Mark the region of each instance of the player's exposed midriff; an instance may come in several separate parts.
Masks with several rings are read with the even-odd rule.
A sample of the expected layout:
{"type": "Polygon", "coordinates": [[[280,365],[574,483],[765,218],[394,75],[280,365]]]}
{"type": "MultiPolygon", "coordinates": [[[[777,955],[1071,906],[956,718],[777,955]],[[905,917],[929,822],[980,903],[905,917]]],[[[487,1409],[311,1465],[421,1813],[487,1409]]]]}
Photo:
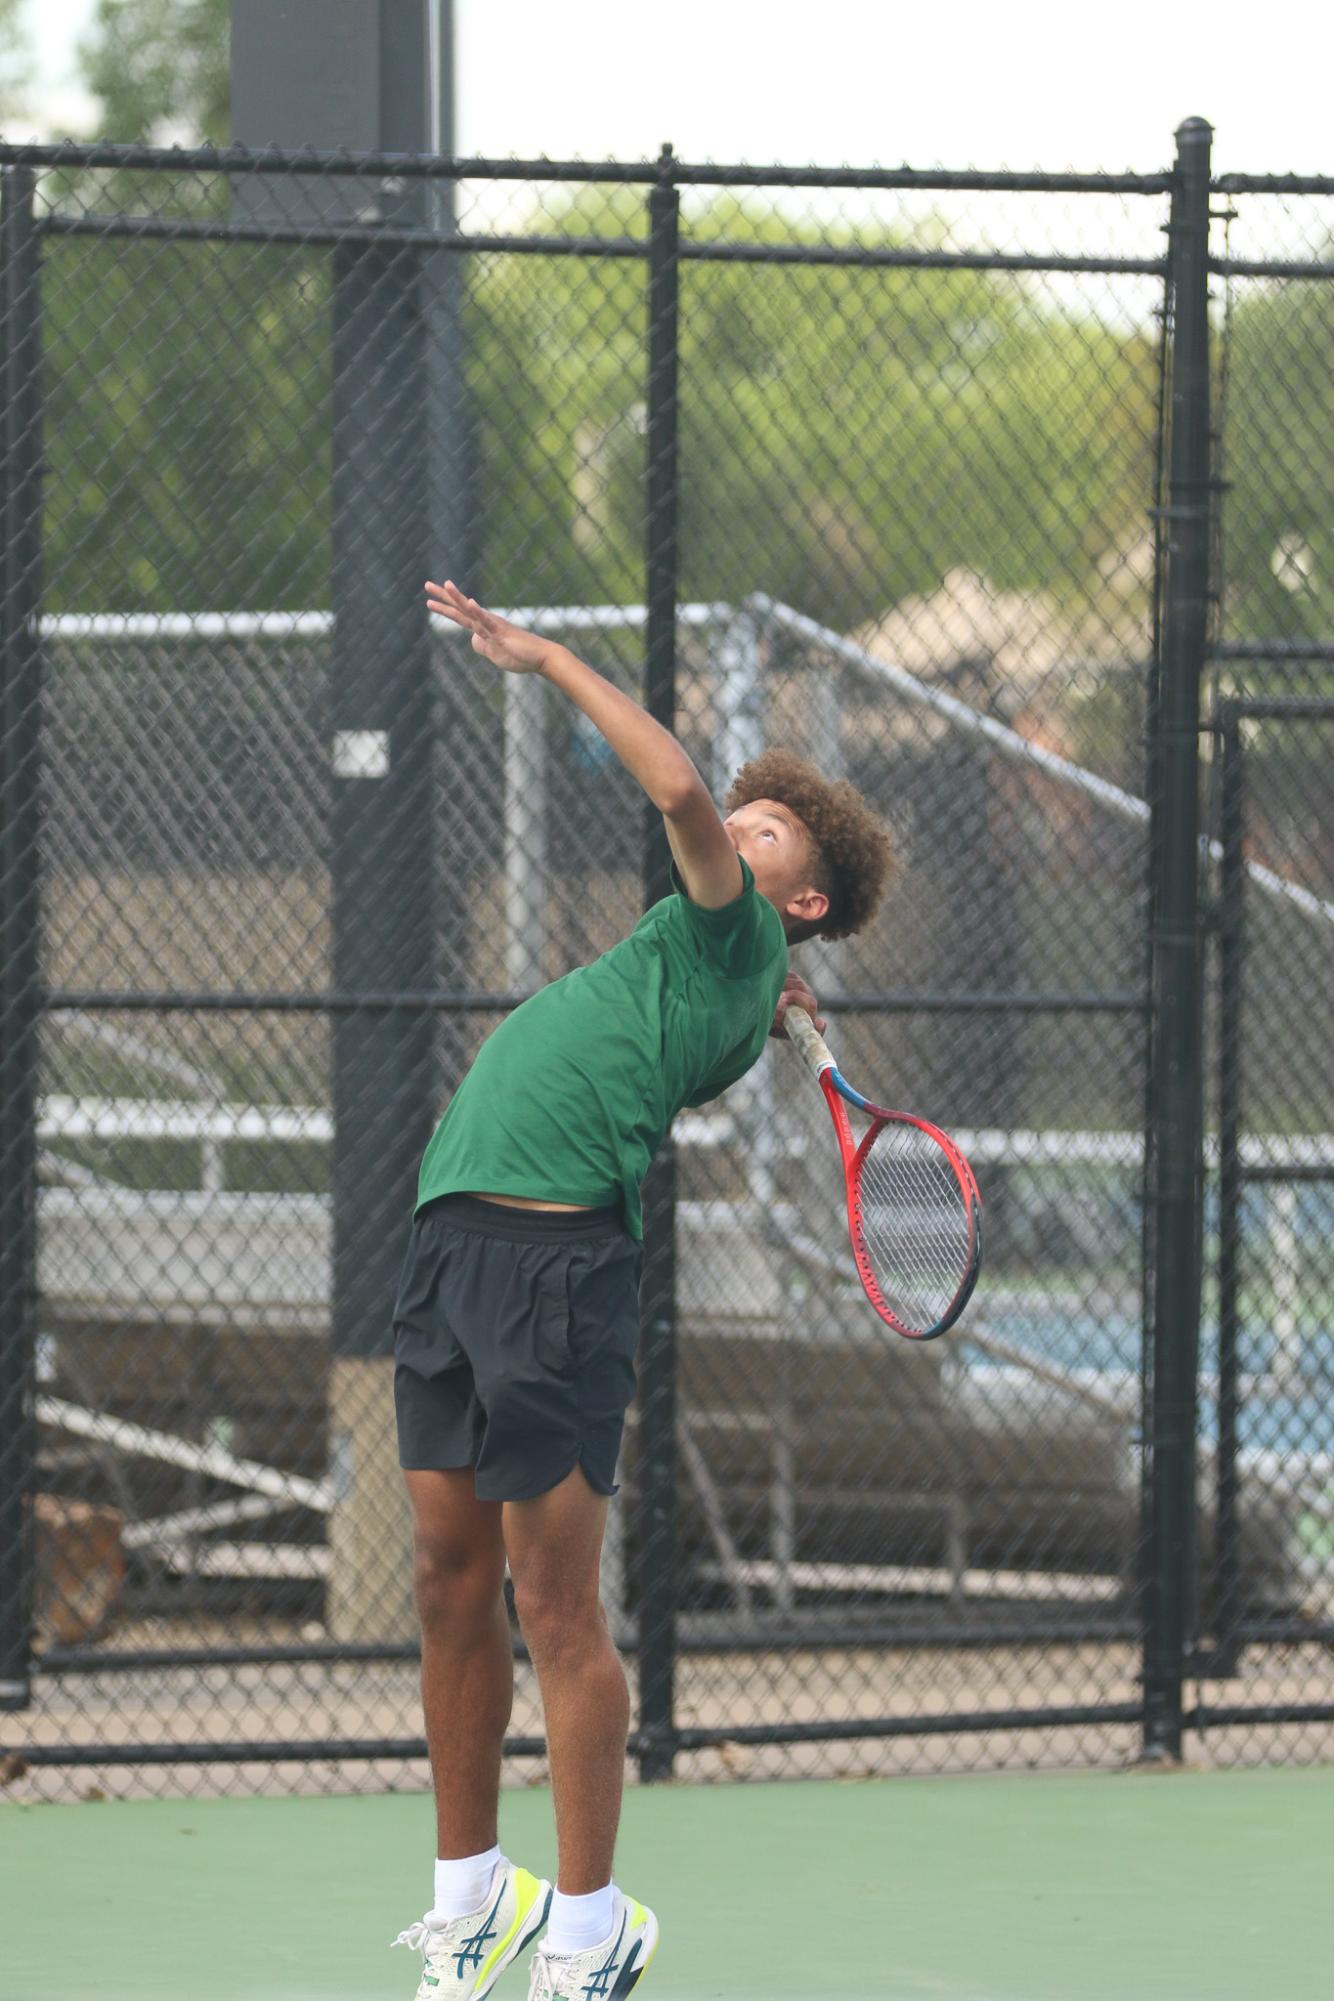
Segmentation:
{"type": "Polygon", "coordinates": [[[464,1192],[477,1199],[513,1208],[568,1213],[579,1213],[588,1209],[591,1205],[581,1204],[569,1204],[543,1200],[518,1197],[469,1190],[464,1192]]]}

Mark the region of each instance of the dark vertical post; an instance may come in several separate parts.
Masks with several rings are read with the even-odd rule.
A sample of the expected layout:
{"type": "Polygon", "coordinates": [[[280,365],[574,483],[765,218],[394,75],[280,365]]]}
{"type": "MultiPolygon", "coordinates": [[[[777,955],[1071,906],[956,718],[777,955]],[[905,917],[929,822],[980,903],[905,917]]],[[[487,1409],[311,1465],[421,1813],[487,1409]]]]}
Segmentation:
{"type": "MultiPolygon", "coordinates": [[[[669,1134],[650,1169],[644,1187],[645,1231],[639,1437],[639,1651],[640,1773],[645,1781],[671,1777],[675,1750],[676,1580],[676,1469],[675,1158],[669,1134]]],[[[670,147],[663,147],[658,183],[649,196],[646,708],[666,728],[675,728],[675,635],[677,590],[679,205],[670,147]]],[[[643,863],[645,901],[650,904],[670,891],[670,855],[661,816],[650,805],[646,812],[643,863]]]]}
{"type": "Polygon", "coordinates": [[[0,1709],[24,1708],[29,1701],[33,1590],[31,1498],[35,1471],[35,1422],[32,1399],[36,1330],[37,1149],[35,1128],[38,1050],[39,905],[40,495],[40,416],[39,242],[34,211],[34,174],[24,167],[5,168],[0,199],[0,334],[3,375],[3,424],[0,445],[3,558],[0,619],[0,1709]]]}
{"type": "Polygon", "coordinates": [[[1199,909],[1199,693],[1206,649],[1210,545],[1209,200],[1211,127],[1194,118],[1180,127],[1169,227],[1169,279],[1172,308],[1168,525],[1151,843],[1153,856],[1151,1157],[1154,1165],[1150,1227],[1154,1252],[1147,1590],[1144,1644],[1144,1756],[1152,1761],[1181,1757],[1182,1685],[1192,1618],[1195,1536],[1195,1466],[1202,1187],[1201,931],[1199,909]]]}
{"type": "MultiPolygon", "coordinates": [[[[344,993],[428,988],[434,924],[429,645],[423,594],[427,521],[423,325],[418,292],[417,253],[389,242],[339,246],[333,257],[333,648],[330,717],[333,781],[331,866],[333,985],[344,993]]],[[[433,1118],[430,1014],[407,1010],[336,1014],[332,1027],[334,1116],[332,1348],[336,1363],[388,1354],[392,1305],[419,1160],[433,1118]]],[[[336,1583],[338,1637],[379,1637],[384,1631],[389,1572],[403,1567],[388,1535],[397,1477],[386,1463],[375,1474],[376,1489],[349,1500],[363,1510],[336,1583]],[[372,1578],[369,1558],[383,1552],[385,1576],[372,1578]]],[[[335,1467],[340,1449],[367,1461],[390,1420],[378,1373],[345,1366],[335,1373],[334,1405],[345,1399],[349,1417],[335,1413],[335,1467]]]]}
{"type": "MultiPolygon", "coordinates": [[[[432,561],[466,584],[472,595],[484,595],[476,533],[476,436],[466,392],[463,314],[466,296],[466,269],[463,255],[445,249],[424,252],[422,270],[427,327],[429,520],[432,561]]],[[[428,58],[434,64],[428,107],[428,150],[441,157],[450,158],[455,152],[454,0],[426,0],[429,19],[428,58]]],[[[451,180],[433,179],[427,183],[427,225],[443,234],[457,227],[456,184],[451,180]]],[[[454,984],[458,968],[450,968],[446,977],[454,984]]]]}
{"type": "Polygon", "coordinates": [[[1244,759],[1239,712],[1229,704],[1222,720],[1221,842],[1222,846],[1219,924],[1218,1116],[1219,1126],[1218,1372],[1214,1558],[1212,1580],[1214,1652],[1210,1673],[1224,1676],[1235,1672],[1240,1573],[1237,1454],[1239,1403],[1238,1344],[1242,1180],[1240,1169],[1244,869],[1243,845],[1244,759]]]}
{"type": "MultiPolygon", "coordinates": [[[[487,600],[488,584],[480,557],[477,423],[467,394],[465,317],[469,265],[462,254],[437,248],[422,252],[421,277],[426,340],[427,541],[429,577],[453,576],[474,596],[487,600]]],[[[441,651],[435,648],[436,848],[447,860],[451,907],[439,911],[431,983],[457,988],[473,985],[466,914],[484,894],[485,847],[467,837],[476,813],[476,796],[460,778],[458,747],[477,733],[472,692],[452,650],[440,673],[441,651]]],[[[427,60],[426,150],[442,158],[455,155],[454,0],[426,0],[427,60]]],[[[437,1098],[450,1096],[466,1069],[474,1028],[466,1017],[441,1012],[432,1025],[437,1098]]],[[[435,178],[420,184],[425,194],[424,220],[435,232],[450,233],[458,226],[456,182],[435,178]]]]}
{"type": "MultiPolygon", "coordinates": [[[[333,254],[333,646],[328,724],[332,759],[332,983],[341,990],[429,990],[440,961],[457,982],[456,943],[466,905],[465,884],[442,910],[435,898],[439,842],[431,811],[433,725],[437,719],[423,591],[431,545],[429,456],[452,421],[453,404],[432,393],[430,312],[420,247],[395,244],[395,235],[431,219],[428,184],[415,176],[236,175],[232,202],[243,220],[382,225],[376,242],[342,243],[333,254]]],[[[329,1402],[335,1508],[331,1517],[330,1621],[338,1638],[378,1638],[415,1631],[410,1588],[410,1527],[388,1419],[389,1321],[417,1165],[434,1109],[431,1017],[406,1008],[400,1012],[339,1014],[332,1023],[334,1113],[332,1350],[329,1402]]],[[[449,0],[232,0],[231,92],[236,138],[421,154],[442,144],[451,49],[449,0]]]]}
{"type": "MultiPolygon", "coordinates": [[[[427,365],[430,400],[427,417],[431,547],[441,564],[448,558],[450,574],[461,579],[474,575],[475,561],[473,549],[461,546],[461,537],[470,527],[474,499],[470,464],[472,441],[465,392],[461,320],[464,295],[464,262],[460,253],[427,249],[422,258],[424,312],[428,325],[427,365]]],[[[426,0],[427,60],[428,67],[425,150],[438,157],[452,158],[456,142],[453,0],[426,0]]],[[[455,181],[435,178],[421,184],[425,207],[421,220],[433,230],[447,234],[457,228],[457,190],[455,181]]],[[[477,578],[475,594],[481,595],[481,580],[477,578]]]]}

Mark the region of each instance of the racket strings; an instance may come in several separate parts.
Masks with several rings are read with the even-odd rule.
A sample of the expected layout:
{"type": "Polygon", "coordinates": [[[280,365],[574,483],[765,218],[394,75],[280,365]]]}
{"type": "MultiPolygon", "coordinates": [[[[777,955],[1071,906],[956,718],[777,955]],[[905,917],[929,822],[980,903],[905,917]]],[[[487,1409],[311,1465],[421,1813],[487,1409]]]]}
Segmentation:
{"type": "Polygon", "coordinates": [[[862,1160],[859,1184],[861,1229],[864,1248],[879,1288],[896,1316],[916,1331],[928,1331],[947,1313],[968,1273],[974,1240],[971,1219],[957,1173],[940,1143],[915,1127],[895,1123],[882,1127],[862,1160]]]}

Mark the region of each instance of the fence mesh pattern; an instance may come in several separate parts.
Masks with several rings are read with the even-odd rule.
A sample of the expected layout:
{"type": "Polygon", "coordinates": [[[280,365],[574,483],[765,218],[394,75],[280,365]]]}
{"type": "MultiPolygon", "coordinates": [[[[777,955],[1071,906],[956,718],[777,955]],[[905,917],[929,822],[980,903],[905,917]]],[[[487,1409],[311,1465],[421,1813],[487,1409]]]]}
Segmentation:
{"type": "MultiPolygon", "coordinates": [[[[420,579],[447,572],[646,698],[653,532],[645,471],[663,415],[650,371],[648,190],[566,180],[432,182],[86,163],[42,167],[26,236],[22,167],[6,167],[7,501],[4,916],[10,955],[2,1173],[37,1190],[32,1270],[7,1265],[0,1483],[8,1612],[31,1621],[31,1688],[2,1733],[15,1794],[422,1783],[411,1536],[393,1437],[389,1319],[422,1144],[484,1038],[516,1000],[623,937],[644,906],[644,801],[595,730],[537,678],[501,676],[421,613],[420,579]]],[[[959,1136],[986,1200],[987,1262],[972,1305],[948,1341],[917,1349],[881,1327],[851,1277],[827,1115],[794,1053],[779,1042],[725,1098],[677,1120],[665,1203],[651,1195],[648,1319],[672,1319],[670,1420],[632,1411],[603,1570],[612,1627],[641,1679],[670,1673],[678,1773],[706,1777],[1124,1760],[1136,1751],[1141,1643],[1143,1250],[1148,831],[1145,767],[1159,598],[1165,182],[1042,195],[726,185],[683,191],[675,350],[675,724],[718,798],[747,757],[783,743],[858,786],[891,827],[900,866],[885,912],[857,939],[798,948],[847,1075],[959,1136]],[[668,1467],[671,1557],[645,1494],[668,1467]]],[[[1229,1672],[1199,1681],[1198,1707],[1326,1700],[1332,1605],[1329,1181],[1246,1181],[1237,1205],[1239,1417],[1224,1453],[1213,1281],[1202,1343],[1198,1634],[1229,1672]]],[[[1224,593],[1213,696],[1334,693],[1328,663],[1225,658],[1227,639],[1329,636],[1328,449],[1310,410],[1312,339],[1329,337],[1328,282],[1237,274],[1217,301],[1218,384],[1232,490],[1216,553],[1224,593]]],[[[1328,720],[1245,722],[1244,946],[1230,1015],[1210,985],[1210,1054],[1220,1078],[1239,1036],[1243,1163],[1329,1167],[1328,1039],[1333,899],[1328,720]]],[[[1228,1756],[1328,1755],[1328,1724],[1247,1725],[1229,1712],[1207,1735],[1228,1756]]],[[[517,1631],[513,1772],[542,1771],[539,1697],[517,1631]]],[[[1292,197],[1283,215],[1318,260],[1325,225],[1292,197]]],[[[1266,233],[1239,194],[1227,254],[1266,233]]],[[[1217,1146],[1212,1147],[1207,1253],[1218,1258],[1217,1146]]],[[[1211,834],[1222,844],[1221,754],[1210,772],[1211,834]]]]}

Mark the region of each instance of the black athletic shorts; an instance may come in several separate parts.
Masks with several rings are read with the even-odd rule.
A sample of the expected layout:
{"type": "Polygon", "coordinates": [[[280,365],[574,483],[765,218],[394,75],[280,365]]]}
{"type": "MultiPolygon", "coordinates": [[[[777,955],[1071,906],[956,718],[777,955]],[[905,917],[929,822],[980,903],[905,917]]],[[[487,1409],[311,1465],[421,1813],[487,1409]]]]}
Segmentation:
{"type": "Polygon", "coordinates": [[[414,1218],[394,1312],[395,1392],[400,1464],[406,1469],[450,1469],[473,1466],[479,1500],[523,1500],[546,1493],[579,1465],[595,1491],[612,1494],[624,1416],[634,1390],[642,1246],[625,1231],[618,1207],[566,1212],[515,1209],[453,1193],[430,1201],[414,1218]]]}

